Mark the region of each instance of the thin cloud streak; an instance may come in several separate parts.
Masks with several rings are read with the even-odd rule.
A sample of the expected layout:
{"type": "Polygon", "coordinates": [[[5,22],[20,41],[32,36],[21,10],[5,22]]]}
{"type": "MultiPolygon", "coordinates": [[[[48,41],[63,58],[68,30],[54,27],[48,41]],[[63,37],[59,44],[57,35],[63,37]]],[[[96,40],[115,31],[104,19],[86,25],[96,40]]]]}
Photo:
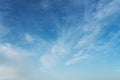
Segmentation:
{"type": "Polygon", "coordinates": [[[89,55],[84,55],[86,54],[83,55],[79,55],[75,56],[70,60],[65,63],[66,66],[69,66],[78,62],[79,61],[86,59],[90,58],[89,57],[89,55]]]}
{"type": "MultiPolygon", "coordinates": [[[[116,0],[116,1],[112,1],[107,4],[101,4],[101,2],[98,4],[101,5],[103,5],[103,8],[102,6],[98,8],[96,12],[94,12],[91,14],[88,13],[85,17],[84,21],[83,22],[85,21],[84,25],[80,26],[82,24],[78,24],[78,25],[71,28],[68,28],[68,30],[63,30],[57,41],[52,45],[51,46],[50,50],[44,55],[39,59],[41,59],[42,57],[41,64],[43,64],[42,67],[49,67],[49,66],[44,64],[49,63],[50,66],[51,64],[51,66],[59,63],[59,60],[62,60],[63,58],[62,56],[66,57],[69,55],[72,55],[72,53],[76,53],[75,55],[80,53],[81,52],[85,53],[91,56],[93,56],[96,54],[89,53],[94,50],[94,52],[99,52],[98,49],[103,49],[98,45],[96,44],[100,42],[97,42],[100,35],[103,34],[103,29],[106,25],[110,25],[109,24],[106,20],[106,22],[101,22],[106,18],[113,15],[118,14],[119,8],[118,9],[119,5],[118,6],[119,2],[120,1],[116,0]],[[53,46],[57,46],[60,51],[58,49],[58,52],[52,52],[53,48],[54,48],[53,46]],[[89,16],[89,20],[86,16],[90,15],[92,16],[90,18],[89,16]],[[78,33],[82,33],[83,34],[80,38],[80,34],[78,33]],[[103,14],[105,13],[105,15],[101,15],[103,14]],[[61,54],[63,55],[59,55],[59,53],[61,54]],[[62,50],[60,49],[63,48],[62,50]],[[86,21],[87,19],[87,23],[86,21]],[[46,56],[47,54],[47,58],[46,56]],[[57,56],[57,60],[56,58],[57,56]],[[107,24],[104,24],[105,23],[107,24]],[[65,52],[62,52],[63,51],[65,52]],[[66,55],[67,53],[67,56],[66,55]],[[48,60],[49,59],[51,60],[48,60]]],[[[65,63],[66,64],[71,64],[75,62],[79,62],[81,56],[80,56],[76,58],[73,58],[65,63]]],[[[106,50],[107,54],[109,51],[110,50],[106,50]]],[[[87,59],[86,57],[89,57],[87,56],[84,58],[87,59]]],[[[107,43],[106,44],[107,46],[107,43]]]]}

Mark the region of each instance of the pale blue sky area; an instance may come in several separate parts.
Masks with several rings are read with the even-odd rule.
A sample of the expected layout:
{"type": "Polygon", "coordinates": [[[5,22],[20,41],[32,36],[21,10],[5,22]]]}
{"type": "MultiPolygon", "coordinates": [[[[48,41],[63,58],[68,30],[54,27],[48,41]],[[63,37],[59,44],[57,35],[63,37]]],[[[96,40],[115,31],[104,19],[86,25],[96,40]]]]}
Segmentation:
{"type": "Polygon", "coordinates": [[[120,80],[120,75],[119,77],[120,71],[120,0],[0,0],[0,80],[120,80]]]}

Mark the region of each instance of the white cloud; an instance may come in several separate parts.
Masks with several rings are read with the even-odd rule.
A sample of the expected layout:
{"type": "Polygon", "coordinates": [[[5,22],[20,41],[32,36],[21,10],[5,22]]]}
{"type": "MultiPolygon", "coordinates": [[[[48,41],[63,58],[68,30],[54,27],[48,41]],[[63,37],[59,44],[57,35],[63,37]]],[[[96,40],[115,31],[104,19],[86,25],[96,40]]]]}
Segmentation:
{"type": "Polygon", "coordinates": [[[40,61],[41,62],[44,69],[48,69],[54,66],[52,65],[55,65],[57,60],[57,58],[59,56],[49,54],[45,54],[47,55],[41,56],[40,61]]]}
{"type": "MultiPolygon", "coordinates": [[[[61,32],[59,33],[59,37],[56,42],[52,43],[47,53],[42,55],[40,58],[41,66],[44,68],[49,67],[50,64],[50,67],[59,63],[59,61],[65,58],[69,58],[67,57],[69,56],[76,53],[77,54],[79,54],[79,52],[82,52],[81,55],[77,56],[73,56],[73,58],[65,63],[66,65],[70,65],[75,63],[81,60],[87,59],[90,56],[97,55],[97,52],[98,53],[102,53],[98,50],[103,50],[107,47],[102,47],[105,45],[108,45],[108,43],[105,43],[104,42],[104,40],[98,40],[100,37],[104,32],[103,28],[104,29],[107,26],[109,26],[109,21],[105,21],[103,19],[108,17],[109,16],[114,16],[114,14],[118,14],[119,10],[118,11],[119,5],[118,5],[120,2],[117,0],[115,1],[111,1],[110,3],[106,3],[105,2],[104,7],[102,3],[102,9],[99,5],[99,8],[94,12],[85,14],[85,16],[83,23],[85,24],[80,24],[76,23],[75,26],[73,23],[72,27],[70,27],[66,29],[64,28],[65,29],[57,32],[61,32]],[[99,43],[103,43],[103,44],[103,45],[99,45],[99,43]],[[89,16],[90,17],[85,17],[87,16],[89,16]],[[100,21],[101,20],[102,20],[104,21],[100,21]],[[96,54],[94,54],[95,52],[96,54]]],[[[110,51],[108,50],[104,50],[108,53],[110,51]]],[[[111,38],[113,36],[112,34],[111,38]]],[[[112,43],[114,43],[113,40],[112,43]]],[[[114,45],[109,45],[112,46],[114,45]]],[[[100,2],[99,4],[101,4],[100,2]]]]}
{"type": "Polygon", "coordinates": [[[108,17],[114,14],[119,11],[119,5],[120,1],[118,0],[114,0],[110,2],[109,2],[106,6],[102,0],[101,2],[103,3],[99,3],[99,9],[98,7],[99,10],[96,14],[95,18],[100,19],[108,17]],[[103,4],[104,4],[104,5],[103,6],[103,4]]]}
{"type": "Polygon", "coordinates": [[[16,59],[14,58],[19,59],[20,56],[18,51],[14,49],[12,45],[8,43],[7,43],[3,45],[0,45],[0,53],[4,56],[10,59],[16,59]]]}
{"type": "Polygon", "coordinates": [[[34,41],[35,40],[33,36],[27,33],[25,35],[25,41],[29,43],[33,43],[34,41]]]}
{"type": "Polygon", "coordinates": [[[5,44],[0,44],[0,55],[1,55],[5,58],[10,60],[21,61],[28,57],[32,56],[33,54],[33,53],[20,48],[9,43],[3,43],[5,44]]]}
{"type": "Polygon", "coordinates": [[[79,55],[81,54],[77,54],[77,56],[75,53],[75,56],[64,64],[67,66],[68,66],[76,63],[82,60],[90,58],[89,57],[89,55],[85,54],[79,55]]]}
{"type": "Polygon", "coordinates": [[[1,58],[0,60],[2,60],[2,63],[0,63],[0,80],[33,80],[33,78],[35,78],[33,74],[39,72],[35,67],[33,63],[30,61],[32,61],[35,54],[34,54],[31,52],[21,48],[17,46],[13,45],[9,43],[3,43],[5,44],[0,44],[0,58],[1,58]]]}
{"type": "Polygon", "coordinates": [[[52,44],[54,45],[49,46],[51,47],[46,54],[45,54],[40,57],[40,61],[42,66],[41,65],[41,69],[45,69],[43,70],[48,69],[54,67],[59,61],[60,59],[64,58],[64,56],[68,54],[69,51],[66,46],[62,45],[64,44],[62,43],[58,41],[59,42],[52,44]]]}
{"type": "Polygon", "coordinates": [[[0,80],[17,80],[15,79],[20,80],[20,78],[18,74],[17,73],[17,72],[14,67],[8,66],[0,66],[0,80]]]}
{"type": "Polygon", "coordinates": [[[47,0],[45,0],[40,3],[40,7],[45,10],[48,10],[51,6],[50,7],[50,2],[47,0]]]}

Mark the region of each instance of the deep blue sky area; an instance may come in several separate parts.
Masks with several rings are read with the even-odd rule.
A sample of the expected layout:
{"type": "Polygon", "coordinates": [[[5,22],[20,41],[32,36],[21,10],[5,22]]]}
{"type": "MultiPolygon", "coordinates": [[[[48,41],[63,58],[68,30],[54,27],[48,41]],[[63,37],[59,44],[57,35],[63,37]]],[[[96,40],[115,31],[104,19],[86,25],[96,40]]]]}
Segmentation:
{"type": "MultiPolygon", "coordinates": [[[[23,32],[32,32],[36,34],[40,34],[43,38],[47,39],[47,38],[51,40],[52,38],[55,39],[57,38],[56,29],[57,26],[64,27],[68,28],[70,26],[65,26],[63,25],[67,25],[71,24],[72,21],[67,23],[66,17],[72,17],[79,18],[74,21],[78,22],[77,21],[81,22],[81,20],[83,20],[85,10],[83,9],[88,8],[83,4],[89,3],[90,8],[92,4],[92,3],[97,4],[99,1],[94,0],[90,1],[87,2],[83,0],[77,2],[82,2],[79,4],[73,4],[73,2],[69,0],[52,0],[54,1],[46,0],[22,0],[24,1],[18,0],[4,0],[6,1],[1,1],[2,5],[1,4],[2,9],[0,10],[5,10],[0,12],[4,14],[3,23],[5,26],[9,26],[13,28],[13,32],[16,32],[13,34],[15,34],[22,31],[23,32]],[[3,13],[7,13],[5,14],[3,13]]],[[[95,10],[93,7],[93,11],[95,10]]],[[[19,35],[18,33],[17,35],[19,35]]]]}
{"type": "Polygon", "coordinates": [[[0,0],[0,80],[120,80],[120,75],[119,77],[120,71],[120,0],[0,0]]]}

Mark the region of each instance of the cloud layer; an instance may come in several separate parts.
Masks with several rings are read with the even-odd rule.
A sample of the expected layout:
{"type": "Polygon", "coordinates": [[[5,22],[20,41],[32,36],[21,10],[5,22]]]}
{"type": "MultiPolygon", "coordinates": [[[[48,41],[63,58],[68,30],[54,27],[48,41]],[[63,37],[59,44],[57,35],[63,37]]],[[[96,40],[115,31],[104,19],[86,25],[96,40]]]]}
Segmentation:
{"type": "MultiPolygon", "coordinates": [[[[120,18],[120,1],[118,0],[75,0],[76,1],[70,0],[65,1],[61,0],[52,0],[54,1],[46,0],[35,0],[37,1],[29,0],[31,1],[25,0],[20,1],[16,0],[0,0],[0,80],[37,80],[41,79],[46,80],[51,79],[56,79],[66,76],[65,79],[68,79],[71,74],[75,75],[70,76],[72,77],[76,76],[80,74],[85,74],[84,77],[88,74],[86,69],[86,65],[83,65],[86,71],[82,71],[82,64],[86,61],[89,66],[88,70],[92,64],[89,64],[93,62],[97,65],[99,63],[96,61],[104,62],[108,60],[109,64],[107,64],[108,69],[113,68],[117,65],[118,66],[119,59],[118,59],[120,51],[120,22],[119,24],[120,18]],[[75,68],[78,68],[78,71],[74,72],[75,68]],[[79,66],[81,70],[79,74],[79,66]],[[76,67],[73,69],[70,67],[76,67]],[[57,73],[57,71],[60,72],[61,73],[57,73]],[[66,73],[68,69],[68,73],[66,73]],[[74,73],[78,74],[76,75],[74,73]]],[[[103,70],[102,66],[106,64],[96,66],[103,70]]],[[[106,67],[105,70],[103,71],[107,71],[106,67]]],[[[109,76],[104,76],[107,77],[109,76]]]]}

